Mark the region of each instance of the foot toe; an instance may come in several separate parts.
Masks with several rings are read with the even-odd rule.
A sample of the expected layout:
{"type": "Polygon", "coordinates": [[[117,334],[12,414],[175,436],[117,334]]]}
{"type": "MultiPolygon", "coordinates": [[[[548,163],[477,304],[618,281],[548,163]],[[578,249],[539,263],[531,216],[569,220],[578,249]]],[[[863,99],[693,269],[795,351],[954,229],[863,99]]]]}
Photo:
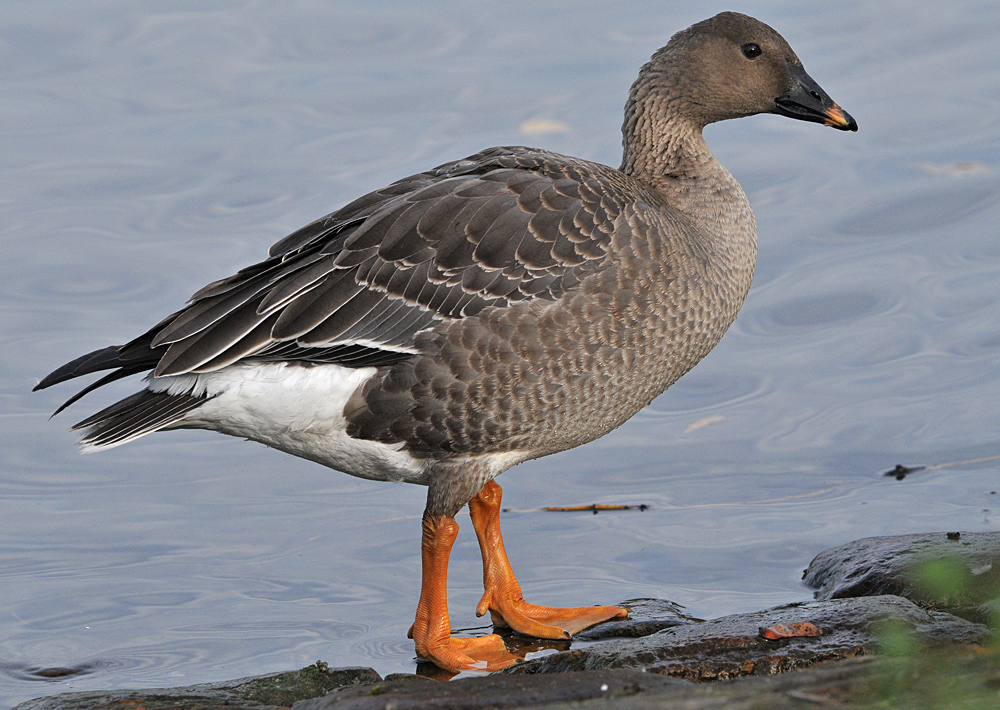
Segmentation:
{"type": "Polygon", "coordinates": [[[556,608],[535,605],[519,600],[505,604],[497,611],[507,625],[518,633],[548,639],[569,639],[571,635],[596,624],[615,618],[625,618],[629,610],[611,606],[580,607],[572,608],[556,608]]]}
{"type": "Polygon", "coordinates": [[[418,649],[418,657],[431,662],[444,669],[452,672],[473,671],[493,672],[510,666],[522,660],[523,657],[512,654],[506,648],[501,637],[494,633],[484,637],[472,638],[460,638],[448,637],[432,643],[422,649],[418,649]]]}

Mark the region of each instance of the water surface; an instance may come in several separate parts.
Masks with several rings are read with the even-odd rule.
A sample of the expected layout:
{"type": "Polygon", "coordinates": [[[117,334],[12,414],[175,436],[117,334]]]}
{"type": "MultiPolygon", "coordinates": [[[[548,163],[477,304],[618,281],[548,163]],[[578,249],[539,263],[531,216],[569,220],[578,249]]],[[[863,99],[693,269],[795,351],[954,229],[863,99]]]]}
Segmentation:
{"type": "MultiPolygon", "coordinates": [[[[715,3],[469,3],[171,2],[7,2],[0,10],[0,241],[0,706],[64,690],[190,684],[294,668],[321,659],[333,665],[371,665],[382,673],[413,670],[413,644],[405,638],[419,591],[419,522],[424,489],[360,481],[261,447],[204,432],[163,433],[97,456],[79,457],[67,426],[136,387],[128,382],[95,394],[51,422],[47,418],[71,388],[28,393],[41,376],[79,353],[133,338],[204,284],[260,258],[276,239],[372,188],[489,145],[526,143],[618,165],[622,104],[638,68],[673,32],[730,5],[715,3]]],[[[999,11],[993,3],[746,3],[738,7],[772,24],[790,40],[812,75],[861,123],[855,135],[767,115],[710,127],[705,133],[714,151],[744,185],[758,216],[761,253],[754,287],[732,331],[704,362],[626,426],[582,449],[522,465],[504,474],[507,546],[529,600],[553,604],[612,603],[639,595],[670,598],[705,618],[807,598],[799,576],[814,553],[864,535],[998,528],[1000,385],[1000,160],[999,11]],[[538,506],[598,503],[647,503],[642,514],[542,514],[538,506]],[[969,462],[894,479],[880,475],[896,464],[969,462]]],[[[449,579],[453,625],[471,628],[481,589],[478,549],[465,516],[449,579]]]]}

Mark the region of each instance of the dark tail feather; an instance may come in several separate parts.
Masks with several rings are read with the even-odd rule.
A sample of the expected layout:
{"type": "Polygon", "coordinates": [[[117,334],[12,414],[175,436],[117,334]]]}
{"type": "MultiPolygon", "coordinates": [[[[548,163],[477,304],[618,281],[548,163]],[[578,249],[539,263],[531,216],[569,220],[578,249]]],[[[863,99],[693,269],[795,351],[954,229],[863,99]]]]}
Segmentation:
{"type": "Polygon", "coordinates": [[[84,355],[60,367],[45,377],[32,390],[37,391],[79,376],[99,371],[121,367],[121,363],[119,359],[119,353],[123,346],[109,346],[84,355]]]}
{"type": "Polygon", "coordinates": [[[149,346],[152,339],[165,320],[144,334],[124,345],[107,347],[85,354],[58,368],[44,378],[34,387],[32,391],[38,391],[77,377],[106,370],[116,370],[84,388],[60,406],[52,416],[56,415],[94,389],[119,379],[153,369],[166,348],[154,349],[149,346]]]}
{"type": "Polygon", "coordinates": [[[143,390],[112,405],[73,426],[72,430],[89,429],[81,441],[86,452],[114,447],[176,423],[191,411],[202,405],[208,398],[186,394],[173,394],[143,390]]]}
{"type": "Polygon", "coordinates": [[[78,392],[57,408],[50,418],[55,416],[93,390],[117,380],[143,371],[147,368],[129,368],[125,367],[108,374],[87,386],[78,392]]]}

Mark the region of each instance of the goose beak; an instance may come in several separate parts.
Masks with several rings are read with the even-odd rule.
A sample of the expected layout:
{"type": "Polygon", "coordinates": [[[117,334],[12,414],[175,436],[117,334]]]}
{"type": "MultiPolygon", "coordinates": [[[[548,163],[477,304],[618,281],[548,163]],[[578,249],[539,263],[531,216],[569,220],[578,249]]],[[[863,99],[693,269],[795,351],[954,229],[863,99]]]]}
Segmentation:
{"type": "Polygon", "coordinates": [[[835,102],[834,104],[823,112],[826,117],[824,124],[841,130],[852,131],[856,132],[859,129],[855,119],[841,109],[835,102]]]}
{"type": "Polygon", "coordinates": [[[795,119],[821,123],[843,131],[858,131],[858,126],[854,118],[837,105],[832,99],[805,71],[801,66],[789,64],[792,88],[786,95],[775,99],[775,113],[795,119]]]}

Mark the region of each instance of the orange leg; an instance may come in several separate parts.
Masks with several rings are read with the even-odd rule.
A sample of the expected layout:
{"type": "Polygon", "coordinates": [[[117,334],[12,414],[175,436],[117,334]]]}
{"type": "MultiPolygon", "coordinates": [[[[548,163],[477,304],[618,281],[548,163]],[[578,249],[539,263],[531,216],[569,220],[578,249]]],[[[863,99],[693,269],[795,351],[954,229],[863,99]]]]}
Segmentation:
{"type": "Polygon", "coordinates": [[[533,605],[524,601],[522,592],[507,558],[502,540],[499,522],[502,488],[491,480],[469,504],[471,517],[480,543],[484,568],[484,594],[477,607],[477,615],[482,616],[489,610],[495,626],[507,626],[522,634],[545,639],[568,639],[575,633],[605,620],[627,617],[628,610],[612,606],[557,608],[533,605]]]}
{"type": "Polygon", "coordinates": [[[421,551],[422,563],[422,584],[415,622],[408,635],[414,639],[418,657],[432,662],[446,670],[454,672],[473,670],[492,672],[514,664],[521,659],[507,651],[501,638],[495,634],[479,638],[452,638],[447,605],[447,572],[450,552],[458,532],[458,525],[452,516],[424,516],[421,551]]]}

